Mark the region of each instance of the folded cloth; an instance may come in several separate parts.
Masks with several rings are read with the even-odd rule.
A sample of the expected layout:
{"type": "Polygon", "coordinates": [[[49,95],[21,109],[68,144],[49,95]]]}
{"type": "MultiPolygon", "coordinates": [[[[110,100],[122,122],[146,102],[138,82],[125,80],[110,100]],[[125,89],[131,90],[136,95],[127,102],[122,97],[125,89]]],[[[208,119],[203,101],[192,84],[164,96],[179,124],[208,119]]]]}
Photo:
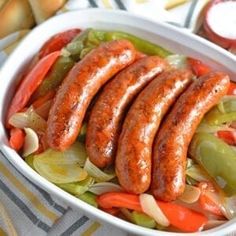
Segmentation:
{"type": "MultiPolygon", "coordinates": [[[[24,236],[31,235],[61,235],[65,236],[72,235],[80,235],[84,236],[93,235],[110,235],[123,236],[128,234],[123,231],[118,229],[110,225],[95,221],[84,215],[83,212],[79,212],[70,208],[64,203],[48,193],[25,177],[9,162],[2,152],[0,152],[0,234],[6,232],[10,235],[20,235],[24,236]]],[[[83,9],[91,7],[97,7],[109,9],[119,9],[124,10],[160,21],[166,21],[181,27],[185,27],[191,31],[196,31],[197,19],[203,5],[204,0],[199,1],[195,0],[189,1],[184,5],[177,8],[171,11],[166,11],[164,8],[165,1],[149,0],[69,0],[65,6],[57,13],[60,14],[73,10],[83,9]]],[[[10,35],[5,38],[0,40],[0,67],[14,49],[22,39],[30,30],[24,30],[10,35]]]]}

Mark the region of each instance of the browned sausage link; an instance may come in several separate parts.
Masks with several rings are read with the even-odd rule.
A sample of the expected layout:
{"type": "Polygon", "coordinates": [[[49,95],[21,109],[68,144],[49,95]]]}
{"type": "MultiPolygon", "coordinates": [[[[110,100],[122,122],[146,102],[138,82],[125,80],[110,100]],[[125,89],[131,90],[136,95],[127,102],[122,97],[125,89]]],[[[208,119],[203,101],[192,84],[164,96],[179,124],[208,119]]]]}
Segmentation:
{"type": "Polygon", "coordinates": [[[116,159],[116,171],[120,184],[126,191],[137,194],[142,193],[149,189],[151,178],[151,169],[152,147],[155,135],[159,127],[161,121],[163,117],[175,100],[191,81],[192,75],[190,71],[186,70],[170,70],[163,73],[152,81],[147,86],[139,95],[131,107],[125,119],[121,134],[118,143],[116,159]]]}
{"type": "Polygon", "coordinates": [[[194,81],[191,85],[180,97],[175,104],[172,110],[162,125],[160,130],[158,133],[154,143],[153,158],[153,162],[152,185],[151,183],[152,192],[156,198],[166,201],[170,201],[174,200],[183,193],[185,186],[185,174],[187,150],[193,135],[196,129],[206,112],[220,100],[222,96],[226,94],[229,86],[229,77],[223,73],[213,72],[194,81]]]}
{"type": "Polygon", "coordinates": [[[88,106],[94,96],[104,83],[105,83],[118,72],[134,61],[136,52],[132,44],[126,40],[117,40],[102,44],[102,45],[95,49],[90,53],[81,61],[75,65],[64,80],[56,95],[55,99],[49,114],[47,133],[47,139],[50,147],[59,150],[65,150],[74,142],[80,130],[83,119],[88,106]]]}
{"type": "Polygon", "coordinates": [[[125,112],[134,98],[147,83],[158,74],[162,72],[167,66],[167,62],[164,60],[156,56],[149,57],[145,57],[135,62],[121,72],[111,81],[105,86],[93,108],[89,119],[86,137],[86,147],[89,158],[96,166],[102,168],[112,164],[116,150],[118,136],[119,136],[125,112]]]}

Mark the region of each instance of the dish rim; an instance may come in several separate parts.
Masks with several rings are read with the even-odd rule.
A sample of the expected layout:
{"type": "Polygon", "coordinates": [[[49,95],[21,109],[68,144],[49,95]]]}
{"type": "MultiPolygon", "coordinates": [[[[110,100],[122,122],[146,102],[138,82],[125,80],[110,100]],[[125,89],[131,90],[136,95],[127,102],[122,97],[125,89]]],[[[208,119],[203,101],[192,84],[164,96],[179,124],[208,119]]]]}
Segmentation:
{"type": "MultiPolygon", "coordinates": [[[[5,93],[0,95],[0,114],[1,118],[0,129],[0,137],[1,139],[0,148],[10,162],[21,174],[30,179],[35,183],[50,193],[57,196],[62,200],[67,202],[69,206],[72,205],[78,209],[82,210],[91,216],[110,224],[129,232],[139,234],[152,235],[159,234],[163,236],[168,235],[199,235],[199,232],[193,233],[183,233],[167,232],[149,229],[133,224],[108,214],[91,206],[70,194],[61,189],[41,176],[25,163],[16,152],[12,150],[7,146],[6,133],[4,130],[3,123],[3,100],[7,91],[6,86],[1,86],[0,91],[5,91],[5,93]],[[15,160],[17,156],[19,160],[15,160]]],[[[119,10],[112,11],[103,9],[84,9],[65,13],[60,15],[54,16],[44,23],[33,29],[20,44],[18,48],[11,54],[3,66],[0,73],[0,77],[3,77],[9,73],[8,70],[11,64],[22,50],[21,48],[35,35],[39,33],[43,29],[48,27],[54,23],[54,24],[65,18],[69,18],[76,14],[86,15],[95,14],[116,15],[116,16],[132,18],[141,21],[145,24],[149,24],[153,27],[160,27],[189,38],[193,39],[194,41],[209,47],[219,53],[233,61],[236,62],[235,57],[230,53],[216,45],[187,31],[181,30],[174,26],[161,22],[155,22],[145,17],[119,10]]],[[[236,229],[236,219],[233,219],[225,224],[215,228],[201,232],[201,235],[212,235],[216,233],[220,233],[223,234],[231,232],[236,229]]],[[[13,79],[11,77],[11,84],[13,79]]]]}

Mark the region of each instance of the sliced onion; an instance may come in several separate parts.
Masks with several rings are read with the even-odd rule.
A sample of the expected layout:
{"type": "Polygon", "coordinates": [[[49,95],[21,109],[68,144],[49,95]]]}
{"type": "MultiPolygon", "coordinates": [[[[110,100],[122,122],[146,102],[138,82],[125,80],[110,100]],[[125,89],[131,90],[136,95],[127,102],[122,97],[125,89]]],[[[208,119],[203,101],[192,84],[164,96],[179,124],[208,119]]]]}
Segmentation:
{"type": "Polygon", "coordinates": [[[197,164],[194,164],[186,170],[186,174],[192,178],[193,179],[199,182],[206,181],[210,181],[211,183],[211,179],[205,171],[197,164]]]}
{"type": "Polygon", "coordinates": [[[171,55],[167,57],[166,58],[170,65],[174,67],[179,69],[183,68],[187,68],[187,63],[186,56],[182,55],[175,54],[177,55],[171,55]]]}
{"type": "Polygon", "coordinates": [[[231,101],[232,100],[236,100],[236,95],[227,95],[223,96],[224,97],[220,100],[223,102],[231,101]]]}
{"type": "Polygon", "coordinates": [[[209,200],[210,199],[213,203],[214,202],[215,205],[219,206],[220,209],[223,215],[227,218],[228,218],[226,211],[226,210],[223,204],[224,198],[218,193],[213,190],[212,191],[210,190],[205,190],[204,192],[204,196],[205,194],[209,200]]]}
{"type": "Polygon", "coordinates": [[[236,126],[236,121],[232,121],[234,122],[231,122],[230,127],[232,127],[234,130],[235,132],[236,126]]]}
{"type": "Polygon", "coordinates": [[[51,149],[49,149],[44,152],[34,156],[34,158],[33,165],[37,172],[44,177],[50,181],[57,184],[69,183],[81,181],[87,178],[88,174],[85,170],[80,167],[79,160],[80,157],[77,155],[65,155],[65,153],[56,151],[51,149]]]}
{"type": "Polygon", "coordinates": [[[166,227],[170,225],[170,223],[169,221],[160,208],[157,203],[153,196],[149,194],[140,194],[139,199],[140,199],[140,203],[143,211],[145,213],[152,218],[160,225],[166,227]]]}
{"type": "Polygon", "coordinates": [[[84,168],[88,173],[91,176],[95,178],[96,182],[106,182],[114,178],[115,177],[115,173],[109,173],[109,174],[104,172],[104,171],[101,170],[97,167],[91,162],[90,161],[88,157],[85,163],[84,168]]]}
{"type": "Polygon", "coordinates": [[[189,185],[186,185],[185,188],[184,192],[179,198],[179,200],[184,201],[182,202],[188,203],[190,204],[195,202],[198,201],[199,198],[201,193],[200,189],[197,187],[189,185]]]}
{"type": "Polygon", "coordinates": [[[29,128],[24,128],[25,134],[26,134],[23,148],[23,155],[24,157],[29,155],[33,153],[38,150],[39,146],[39,139],[37,134],[33,129],[29,128]]]}
{"type": "Polygon", "coordinates": [[[227,125],[222,125],[218,126],[214,125],[208,125],[207,123],[203,122],[198,126],[198,127],[196,131],[196,133],[203,133],[201,132],[208,133],[215,133],[219,131],[235,131],[235,130],[227,125]]]}
{"type": "Polygon", "coordinates": [[[107,192],[121,192],[123,189],[119,185],[109,182],[104,182],[100,183],[97,183],[90,187],[89,191],[97,195],[100,195],[107,192]]]}
{"type": "Polygon", "coordinates": [[[84,193],[89,190],[89,189],[94,183],[94,179],[92,177],[88,176],[85,180],[79,182],[67,183],[61,184],[57,184],[57,186],[70,193],[76,196],[82,195],[84,193]]]}
{"type": "Polygon", "coordinates": [[[36,113],[46,120],[48,117],[49,111],[51,107],[53,99],[52,99],[48,101],[44,103],[44,104],[37,108],[35,108],[36,113]]]}
{"type": "Polygon", "coordinates": [[[226,198],[225,197],[225,202],[223,204],[224,206],[227,219],[232,219],[236,217],[236,196],[232,196],[234,197],[226,198]]]}
{"type": "Polygon", "coordinates": [[[125,216],[125,218],[131,222],[132,222],[133,218],[132,220],[132,215],[130,211],[128,209],[124,208],[120,208],[121,213],[125,216]]]}
{"type": "Polygon", "coordinates": [[[222,220],[209,220],[204,226],[204,230],[206,230],[217,227],[227,222],[228,221],[222,220]]]}
{"type": "Polygon", "coordinates": [[[22,128],[20,129],[26,128],[30,128],[36,131],[41,131],[41,132],[46,130],[46,126],[47,126],[46,122],[40,115],[39,116],[31,106],[26,112],[21,112],[13,114],[9,120],[9,123],[13,126],[17,128],[22,128]]]}
{"type": "Polygon", "coordinates": [[[86,161],[87,155],[85,147],[81,142],[76,141],[72,146],[71,144],[71,147],[62,153],[66,156],[64,157],[71,159],[75,158],[78,163],[81,167],[84,167],[86,161]]]}

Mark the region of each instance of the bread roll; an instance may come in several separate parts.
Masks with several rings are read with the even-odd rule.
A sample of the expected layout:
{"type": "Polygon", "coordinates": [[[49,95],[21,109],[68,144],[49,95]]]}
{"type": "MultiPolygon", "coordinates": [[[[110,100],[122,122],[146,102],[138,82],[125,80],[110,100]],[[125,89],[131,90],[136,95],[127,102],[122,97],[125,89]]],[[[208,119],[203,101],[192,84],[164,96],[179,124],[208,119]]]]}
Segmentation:
{"type": "Polygon", "coordinates": [[[7,0],[0,0],[0,11],[2,7],[6,4],[7,0]]]}
{"type": "Polygon", "coordinates": [[[27,29],[31,28],[34,24],[35,23],[30,6],[27,0],[8,0],[3,6],[1,10],[0,11],[0,39],[8,35],[9,34],[22,29],[27,29]]]}
{"type": "Polygon", "coordinates": [[[32,8],[37,24],[40,24],[51,16],[53,15],[65,4],[66,0],[29,0],[29,2],[32,8]]]}

